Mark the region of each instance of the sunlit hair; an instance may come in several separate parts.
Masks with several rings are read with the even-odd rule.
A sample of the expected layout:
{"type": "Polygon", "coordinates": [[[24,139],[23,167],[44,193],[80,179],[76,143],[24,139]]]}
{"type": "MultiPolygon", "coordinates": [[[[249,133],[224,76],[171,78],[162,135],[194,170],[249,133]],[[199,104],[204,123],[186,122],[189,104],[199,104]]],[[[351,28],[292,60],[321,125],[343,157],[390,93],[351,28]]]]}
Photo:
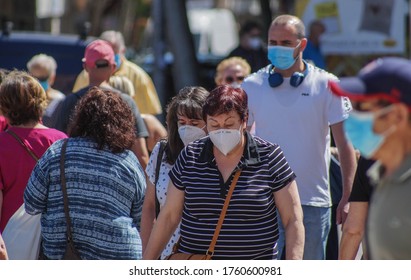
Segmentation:
{"type": "Polygon", "coordinates": [[[167,160],[170,164],[174,163],[182,149],[185,147],[180,137],[178,131],[178,115],[184,116],[190,119],[197,119],[202,120],[202,108],[209,93],[204,87],[185,87],[180,90],[178,94],[172,98],[166,109],[167,115],[166,119],[168,136],[168,145],[165,151],[167,160]]]}
{"type": "Polygon", "coordinates": [[[244,59],[240,57],[231,57],[221,61],[217,66],[216,70],[215,81],[216,85],[221,85],[223,81],[223,74],[226,69],[230,67],[232,67],[238,65],[242,68],[243,71],[245,76],[248,76],[251,72],[251,68],[248,62],[244,59]]]}
{"type": "Polygon", "coordinates": [[[125,48],[125,41],[123,36],[121,32],[113,30],[108,30],[101,33],[100,38],[101,39],[109,42],[112,44],[113,48],[116,52],[120,52],[120,53],[124,52],[125,48]]]}
{"type": "Polygon", "coordinates": [[[10,125],[23,125],[32,122],[36,122],[40,121],[45,109],[47,105],[47,96],[44,90],[36,79],[31,76],[27,73],[20,71],[13,71],[3,77],[0,87],[0,111],[8,120],[10,125]]]}
{"type": "Polygon", "coordinates": [[[135,95],[135,90],[133,85],[130,79],[125,76],[118,75],[116,76],[111,76],[109,80],[109,84],[114,88],[132,97],[136,96],[135,95]]]}
{"type": "Polygon", "coordinates": [[[292,25],[295,27],[296,31],[296,35],[298,39],[301,39],[306,37],[305,27],[303,22],[297,17],[292,15],[280,15],[273,20],[271,24],[271,28],[273,26],[283,26],[292,25]]]}
{"type": "Polygon", "coordinates": [[[237,112],[240,117],[240,121],[247,121],[248,117],[248,100],[247,95],[243,89],[239,88],[234,88],[228,85],[223,85],[217,87],[211,91],[207,99],[203,108],[203,118],[206,122],[208,116],[216,116],[221,114],[225,114],[233,111],[237,112]]]}
{"type": "Polygon", "coordinates": [[[43,68],[47,70],[49,77],[50,75],[54,75],[56,74],[57,64],[54,58],[45,54],[40,54],[33,56],[27,64],[27,68],[30,73],[35,67],[38,67],[43,68]]]}
{"type": "Polygon", "coordinates": [[[68,133],[70,137],[83,137],[88,138],[97,143],[97,147],[99,150],[106,148],[110,150],[114,153],[119,153],[131,148],[135,137],[135,119],[128,104],[123,101],[120,94],[104,89],[93,87],[89,91],[77,104],[68,128],[68,133]]]}

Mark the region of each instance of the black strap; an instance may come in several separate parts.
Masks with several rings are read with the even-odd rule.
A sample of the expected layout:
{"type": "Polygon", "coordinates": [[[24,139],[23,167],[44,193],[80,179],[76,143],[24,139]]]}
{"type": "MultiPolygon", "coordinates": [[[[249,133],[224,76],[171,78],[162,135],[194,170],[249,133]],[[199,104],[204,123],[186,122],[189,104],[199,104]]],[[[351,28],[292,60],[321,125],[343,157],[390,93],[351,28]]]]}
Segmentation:
{"type": "Polygon", "coordinates": [[[155,172],[155,177],[154,188],[155,194],[155,204],[156,218],[158,217],[160,210],[160,204],[157,195],[157,188],[156,186],[159,178],[159,174],[160,168],[162,161],[164,152],[167,144],[167,140],[160,140],[160,145],[158,154],[157,159],[156,167],[155,172]]]}
{"type": "Polygon", "coordinates": [[[31,149],[18,137],[18,135],[9,129],[8,128],[5,132],[7,133],[16,139],[21,145],[30,155],[33,159],[37,162],[39,159],[31,149]]]}
{"type": "Polygon", "coordinates": [[[71,222],[69,214],[69,209],[68,205],[69,203],[67,193],[66,183],[65,172],[65,155],[68,139],[65,139],[63,143],[62,148],[60,162],[60,173],[61,185],[63,194],[64,208],[67,226],[67,241],[68,243],[72,242],[71,222]]]}

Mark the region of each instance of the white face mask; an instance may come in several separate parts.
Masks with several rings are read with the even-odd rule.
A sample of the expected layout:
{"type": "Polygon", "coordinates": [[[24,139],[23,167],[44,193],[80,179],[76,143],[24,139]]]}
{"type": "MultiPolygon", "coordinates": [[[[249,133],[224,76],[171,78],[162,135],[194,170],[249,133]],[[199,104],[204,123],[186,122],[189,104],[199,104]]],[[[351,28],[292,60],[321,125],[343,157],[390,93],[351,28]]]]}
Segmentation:
{"type": "Polygon", "coordinates": [[[183,125],[178,128],[178,131],[180,138],[186,147],[189,143],[190,143],[205,136],[206,136],[206,134],[204,130],[195,126],[187,125],[183,125]]]}
{"type": "Polygon", "coordinates": [[[226,156],[229,152],[233,150],[236,145],[240,142],[241,138],[241,128],[242,130],[241,126],[239,129],[219,129],[214,131],[210,131],[209,134],[211,140],[216,147],[226,156]]]}

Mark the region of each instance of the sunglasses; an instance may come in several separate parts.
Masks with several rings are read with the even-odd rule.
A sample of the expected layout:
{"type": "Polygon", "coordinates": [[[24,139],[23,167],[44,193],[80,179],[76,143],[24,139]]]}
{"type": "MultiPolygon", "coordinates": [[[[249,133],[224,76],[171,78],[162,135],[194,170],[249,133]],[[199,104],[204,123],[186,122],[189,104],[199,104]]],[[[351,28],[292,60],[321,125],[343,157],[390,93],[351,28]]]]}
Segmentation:
{"type": "Polygon", "coordinates": [[[225,78],[225,82],[228,83],[233,83],[234,81],[238,82],[242,82],[245,78],[244,76],[239,76],[235,77],[229,76],[225,78]]]}

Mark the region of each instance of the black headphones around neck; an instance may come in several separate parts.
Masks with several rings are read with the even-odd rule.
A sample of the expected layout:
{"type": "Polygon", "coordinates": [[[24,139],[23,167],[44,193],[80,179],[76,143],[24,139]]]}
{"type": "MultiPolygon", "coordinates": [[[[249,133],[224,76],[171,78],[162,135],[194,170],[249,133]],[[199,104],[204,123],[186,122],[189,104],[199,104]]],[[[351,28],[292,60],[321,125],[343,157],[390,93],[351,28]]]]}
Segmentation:
{"type": "MultiPolygon", "coordinates": [[[[269,75],[268,80],[270,87],[274,88],[279,86],[283,83],[284,79],[282,75],[278,72],[274,72],[274,65],[271,64],[269,67],[269,75]]],[[[308,73],[308,66],[307,64],[304,60],[303,62],[305,66],[305,70],[303,73],[299,72],[294,72],[290,78],[290,85],[294,87],[298,87],[303,81],[305,77],[308,73]]]]}

